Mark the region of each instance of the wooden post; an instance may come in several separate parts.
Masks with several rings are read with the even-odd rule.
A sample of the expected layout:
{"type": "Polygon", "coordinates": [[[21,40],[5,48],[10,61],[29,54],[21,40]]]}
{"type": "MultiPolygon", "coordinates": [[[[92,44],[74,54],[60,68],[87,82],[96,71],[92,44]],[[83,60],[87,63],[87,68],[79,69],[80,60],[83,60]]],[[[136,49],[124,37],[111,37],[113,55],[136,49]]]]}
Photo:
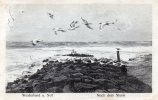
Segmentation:
{"type": "Polygon", "coordinates": [[[116,54],[117,52],[117,61],[120,62],[120,55],[119,50],[121,49],[117,48],[115,49],[117,49],[116,54]]]}

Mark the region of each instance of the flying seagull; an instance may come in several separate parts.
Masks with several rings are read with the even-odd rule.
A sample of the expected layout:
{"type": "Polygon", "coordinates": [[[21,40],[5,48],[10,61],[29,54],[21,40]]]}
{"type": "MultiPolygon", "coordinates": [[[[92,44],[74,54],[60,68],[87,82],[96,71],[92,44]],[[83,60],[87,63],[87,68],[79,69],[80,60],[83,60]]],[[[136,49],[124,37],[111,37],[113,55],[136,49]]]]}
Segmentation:
{"type": "Polygon", "coordinates": [[[121,49],[119,48],[115,48],[119,51],[121,49]]]}
{"type": "Polygon", "coordinates": [[[77,21],[72,21],[70,25],[70,29],[67,30],[76,30],[74,29],[78,28],[80,27],[75,25],[79,22],[77,21]]]}
{"type": "Polygon", "coordinates": [[[116,24],[113,22],[111,22],[111,23],[107,21],[108,22],[102,23],[103,22],[98,23],[100,24],[99,29],[101,30],[106,26],[108,26],[112,24],[116,24]]]}
{"type": "Polygon", "coordinates": [[[57,33],[58,31],[62,32],[66,32],[67,31],[61,28],[55,28],[51,29],[54,30],[55,35],[59,34],[57,33]]]}
{"type": "Polygon", "coordinates": [[[8,25],[11,29],[12,27],[10,24],[10,19],[8,19],[8,25]]]}
{"type": "Polygon", "coordinates": [[[110,23],[108,22],[104,23],[100,22],[99,25],[100,25],[99,28],[101,30],[106,26],[110,26],[108,25],[113,24],[115,23],[110,23]]]}
{"type": "Polygon", "coordinates": [[[99,29],[102,30],[102,26],[103,26],[101,21],[99,24],[99,29]]]}
{"type": "Polygon", "coordinates": [[[86,26],[88,28],[93,30],[92,26],[91,28],[90,25],[91,24],[93,23],[90,23],[86,20],[81,17],[82,20],[86,26]]]}
{"type": "Polygon", "coordinates": [[[35,39],[31,41],[33,46],[36,46],[37,44],[38,43],[42,41],[43,40],[35,39]]]}
{"type": "Polygon", "coordinates": [[[9,10],[9,14],[13,22],[15,20],[12,15],[10,9],[9,10]]]}
{"type": "Polygon", "coordinates": [[[114,24],[114,22],[111,22],[111,23],[107,21],[106,23],[103,23],[103,27],[107,25],[108,27],[110,24],[114,24]]]}
{"type": "Polygon", "coordinates": [[[52,19],[54,19],[54,15],[52,13],[48,13],[49,17],[52,19]]]}

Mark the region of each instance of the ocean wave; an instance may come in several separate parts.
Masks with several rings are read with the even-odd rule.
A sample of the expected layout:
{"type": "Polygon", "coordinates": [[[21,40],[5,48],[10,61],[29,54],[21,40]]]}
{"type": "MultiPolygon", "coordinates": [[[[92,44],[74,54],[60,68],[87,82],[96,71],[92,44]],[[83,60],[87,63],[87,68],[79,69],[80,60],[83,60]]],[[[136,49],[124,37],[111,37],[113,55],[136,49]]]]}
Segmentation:
{"type": "Polygon", "coordinates": [[[92,47],[109,46],[109,47],[113,46],[117,46],[115,47],[120,46],[126,47],[141,46],[151,46],[152,44],[152,42],[150,41],[114,41],[98,42],[42,42],[40,43],[36,46],[32,46],[31,42],[8,42],[7,40],[6,45],[6,46],[8,49],[12,48],[16,49],[17,48],[36,48],[51,47],[62,47],[60,48],[64,47],[62,48],[67,47],[87,47],[85,46],[92,47]]]}

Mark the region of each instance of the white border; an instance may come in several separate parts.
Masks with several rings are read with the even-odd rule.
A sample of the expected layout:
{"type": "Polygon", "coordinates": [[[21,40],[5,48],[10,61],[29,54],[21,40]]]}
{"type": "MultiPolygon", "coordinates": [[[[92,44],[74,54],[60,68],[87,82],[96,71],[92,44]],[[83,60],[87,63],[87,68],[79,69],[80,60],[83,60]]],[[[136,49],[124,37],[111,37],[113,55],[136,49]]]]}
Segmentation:
{"type": "MultiPolygon", "coordinates": [[[[42,100],[46,100],[44,99],[51,100],[95,100],[157,100],[158,98],[158,49],[158,21],[158,0],[157,1],[155,0],[61,0],[63,1],[55,0],[12,0],[1,0],[0,3],[0,100],[15,100],[13,99],[20,100],[37,100],[35,99],[42,100]],[[97,4],[95,3],[100,4],[151,4],[152,6],[152,52],[153,56],[152,61],[153,61],[152,66],[152,93],[125,93],[125,97],[106,97],[108,96],[103,97],[99,97],[98,98],[97,93],[53,93],[53,97],[44,97],[46,98],[40,97],[27,97],[26,99],[24,96],[23,98],[21,93],[5,93],[5,61],[6,63],[5,54],[5,49],[6,51],[5,44],[5,27],[7,20],[5,16],[6,16],[5,10],[5,6],[8,4],[97,4]]],[[[114,94],[115,96],[115,93],[111,93],[109,94],[114,94]]],[[[41,95],[43,94],[42,92],[41,95]]]]}

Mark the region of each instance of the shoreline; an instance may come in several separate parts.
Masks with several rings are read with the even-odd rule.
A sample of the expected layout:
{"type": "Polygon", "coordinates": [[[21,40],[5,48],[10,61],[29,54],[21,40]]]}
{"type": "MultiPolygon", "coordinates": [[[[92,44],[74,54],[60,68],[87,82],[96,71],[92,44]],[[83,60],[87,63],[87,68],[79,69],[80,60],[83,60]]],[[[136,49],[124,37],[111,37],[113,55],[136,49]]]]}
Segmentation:
{"type": "MultiPolygon", "coordinates": [[[[141,80],[135,76],[130,74],[128,74],[129,71],[130,72],[128,67],[127,66],[128,71],[127,76],[123,75],[120,68],[118,63],[117,62],[107,58],[97,59],[93,57],[93,58],[72,59],[74,60],[67,59],[63,62],[56,60],[47,59],[43,60],[43,63],[45,63],[41,69],[37,70],[37,72],[29,76],[25,76],[21,79],[17,79],[13,82],[9,82],[7,85],[6,90],[7,93],[56,93],[90,93],[100,92],[107,93],[148,93],[152,92],[151,86],[145,83],[141,80]]],[[[124,63],[126,62],[121,62],[124,63]]]]}

